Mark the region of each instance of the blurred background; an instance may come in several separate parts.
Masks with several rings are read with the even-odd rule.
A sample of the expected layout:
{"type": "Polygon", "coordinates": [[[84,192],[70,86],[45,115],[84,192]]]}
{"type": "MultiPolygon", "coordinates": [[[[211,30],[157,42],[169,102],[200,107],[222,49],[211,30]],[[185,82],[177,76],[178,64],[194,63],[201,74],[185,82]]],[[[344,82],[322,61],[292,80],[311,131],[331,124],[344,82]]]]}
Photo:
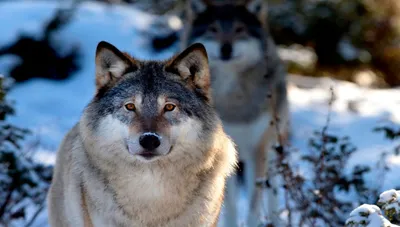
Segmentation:
{"type": "MultiPolygon", "coordinates": [[[[289,72],[289,96],[293,129],[290,160],[296,160],[293,170],[300,178],[306,192],[322,189],[322,184],[315,184],[314,173],[318,172],[317,163],[301,161],[310,159],[310,154],[319,156],[322,150],[317,141],[320,134],[312,134],[327,125],[332,139],[332,158],[340,160],[341,165],[335,165],[335,177],[323,180],[330,183],[328,188],[325,184],[327,203],[322,203],[320,195],[305,193],[311,204],[302,204],[289,192],[290,203],[287,207],[282,197],[282,218],[290,222],[292,209],[298,216],[313,217],[325,224],[319,226],[342,226],[352,208],[363,203],[375,203],[380,191],[399,187],[400,158],[396,155],[400,152],[400,0],[268,0],[268,17],[269,31],[279,47],[278,51],[289,72]],[[343,143],[350,147],[349,143],[356,148],[342,151],[343,143]],[[332,195],[328,194],[333,190],[339,193],[332,195]]],[[[82,111],[94,94],[94,53],[98,42],[105,40],[141,59],[165,59],[177,52],[179,44],[177,38],[184,22],[185,0],[29,0],[0,0],[0,129],[0,226],[47,226],[45,195],[50,181],[57,148],[66,132],[77,122],[82,111]]],[[[291,226],[313,226],[296,223],[291,226]]]]}
{"type": "MultiPolygon", "coordinates": [[[[382,87],[394,87],[400,84],[399,68],[400,6],[400,2],[395,0],[269,0],[269,17],[270,31],[276,42],[281,48],[280,52],[283,59],[287,62],[289,72],[299,74],[318,77],[327,76],[355,82],[365,86],[382,87]]],[[[87,1],[78,0],[72,1],[53,1],[62,4],[71,6],[63,6],[42,24],[40,40],[34,40],[27,34],[20,34],[13,42],[2,45],[0,49],[0,56],[10,55],[15,56],[21,60],[20,64],[11,69],[10,76],[19,81],[23,81],[32,77],[43,77],[55,79],[65,79],[78,69],[78,49],[72,49],[65,53],[55,49],[57,41],[51,38],[74,18],[79,4],[87,1]],[[33,55],[21,50],[25,47],[33,51],[42,48],[41,56],[35,59],[42,59],[45,55],[48,64],[34,64],[33,55]]],[[[185,4],[185,0],[96,0],[107,5],[110,10],[116,5],[124,4],[154,15],[163,15],[169,19],[155,22],[152,26],[157,26],[158,32],[167,35],[168,31],[179,30],[181,23],[178,16],[182,15],[185,4]]],[[[164,43],[155,43],[154,48],[172,45],[167,38],[164,43]]],[[[36,3],[41,1],[32,1],[28,4],[36,3]]],[[[6,3],[11,1],[1,1],[6,3]]]]}

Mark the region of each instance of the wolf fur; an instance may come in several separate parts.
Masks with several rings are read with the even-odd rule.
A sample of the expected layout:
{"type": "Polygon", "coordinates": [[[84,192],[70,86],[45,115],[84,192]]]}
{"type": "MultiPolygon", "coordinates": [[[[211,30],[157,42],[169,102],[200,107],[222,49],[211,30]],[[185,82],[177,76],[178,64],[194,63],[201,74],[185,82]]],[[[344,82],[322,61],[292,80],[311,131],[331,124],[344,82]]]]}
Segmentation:
{"type": "MultiPolygon", "coordinates": [[[[247,221],[248,226],[258,226],[260,218],[262,195],[261,187],[256,187],[256,180],[261,179],[268,182],[267,195],[268,193],[267,221],[272,223],[276,226],[280,226],[278,204],[277,200],[278,186],[274,172],[275,153],[273,146],[280,142],[284,142],[289,132],[289,109],[287,97],[286,78],[286,70],[278,55],[274,41],[268,32],[267,19],[267,6],[265,2],[260,0],[246,1],[223,1],[191,0],[188,4],[184,27],[180,42],[182,49],[192,43],[202,43],[206,47],[210,61],[212,95],[215,107],[223,122],[224,129],[237,145],[239,153],[239,160],[244,163],[244,182],[250,198],[250,214],[247,221]]],[[[228,189],[226,201],[227,212],[229,216],[226,222],[228,226],[235,226],[237,221],[236,206],[238,195],[235,181],[231,178],[228,183],[228,189]]]]}
{"type": "Polygon", "coordinates": [[[224,187],[227,176],[231,174],[236,163],[236,151],[233,143],[224,132],[219,118],[211,106],[209,72],[206,52],[202,44],[194,44],[180,54],[167,61],[139,61],[120,51],[109,43],[99,42],[96,53],[96,80],[97,90],[95,96],[85,109],[80,120],[65,137],[58,152],[52,184],[48,194],[49,223],[52,227],[131,226],[216,226],[224,194],[224,187]],[[142,138],[151,138],[160,143],[144,143],[142,138]]]}

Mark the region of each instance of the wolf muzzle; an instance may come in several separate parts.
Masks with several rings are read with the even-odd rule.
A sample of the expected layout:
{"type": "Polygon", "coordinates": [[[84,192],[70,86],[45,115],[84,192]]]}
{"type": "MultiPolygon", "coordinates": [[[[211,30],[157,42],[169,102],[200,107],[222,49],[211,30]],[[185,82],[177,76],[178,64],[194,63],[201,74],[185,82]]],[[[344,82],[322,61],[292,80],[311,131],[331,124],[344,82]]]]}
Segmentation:
{"type": "Polygon", "coordinates": [[[232,56],[232,44],[228,43],[224,43],[221,47],[221,59],[225,61],[230,60],[232,56]]]}

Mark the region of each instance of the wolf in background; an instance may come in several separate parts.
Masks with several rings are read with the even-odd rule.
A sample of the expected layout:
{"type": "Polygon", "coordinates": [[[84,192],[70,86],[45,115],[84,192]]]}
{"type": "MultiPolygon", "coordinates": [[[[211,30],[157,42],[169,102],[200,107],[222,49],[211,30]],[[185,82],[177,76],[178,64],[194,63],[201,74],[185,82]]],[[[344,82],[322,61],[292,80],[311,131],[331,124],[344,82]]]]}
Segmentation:
{"type": "MultiPolygon", "coordinates": [[[[210,63],[212,94],[215,107],[223,122],[224,129],[237,145],[239,153],[239,159],[243,164],[244,184],[249,196],[250,208],[247,225],[251,227],[259,225],[262,203],[262,189],[256,186],[256,181],[260,179],[267,184],[267,220],[276,226],[280,226],[277,196],[278,188],[274,173],[275,151],[273,147],[278,141],[278,136],[284,143],[289,133],[289,109],[287,97],[286,70],[278,55],[274,41],[268,32],[267,19],[267,5],[265,1],[258,0],[238,1],[223,1],[189,0],[185,14],[184,28],[181,33],[180,44],[182,50],[192,43],[203,43],[209,55],[210,63]]],[[[228,213],[227,226],[235,226],[237,220],[236,207],[238,198],[237,185],[234,179],[229,179],[225,205],[228,213]]]]}
{"type": "Polygon", "coordinates": [[[49,221],[51,226],[75,227],[106,226],[172,226],[216,226],[223,199],[226,178],[233,170],[236,163],[236,153],[233,143],[224,132],[220,120],[211,105],[210,78],[206,51],[202,44],[194,44],[180,54],[167,61],[139,61],[120,51],[109,43],[100,42],[96,52],[96,79],[97,91],[94,98],[85,109],[81,119],[65,137],[58,152],[53,180],[48,196],[49,221]]]}

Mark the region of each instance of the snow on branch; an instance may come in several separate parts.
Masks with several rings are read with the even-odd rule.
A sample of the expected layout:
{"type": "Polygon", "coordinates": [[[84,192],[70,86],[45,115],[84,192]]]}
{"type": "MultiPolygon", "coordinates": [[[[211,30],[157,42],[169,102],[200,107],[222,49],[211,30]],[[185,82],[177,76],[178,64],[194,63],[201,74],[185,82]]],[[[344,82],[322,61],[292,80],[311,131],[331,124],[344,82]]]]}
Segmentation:
{"type": "Polygon", "coordinates": [[[355,209],[350,213],[350,217],[347,219],[346,224],[347,227],[357,227],[361,226],[370,227],[399,227],[399,225],[395,225],[400,223],[400,191],[392,189],[382,193],[379,198],[378,203],[382,210],[376,205],[364,204],[355,209]]]}

